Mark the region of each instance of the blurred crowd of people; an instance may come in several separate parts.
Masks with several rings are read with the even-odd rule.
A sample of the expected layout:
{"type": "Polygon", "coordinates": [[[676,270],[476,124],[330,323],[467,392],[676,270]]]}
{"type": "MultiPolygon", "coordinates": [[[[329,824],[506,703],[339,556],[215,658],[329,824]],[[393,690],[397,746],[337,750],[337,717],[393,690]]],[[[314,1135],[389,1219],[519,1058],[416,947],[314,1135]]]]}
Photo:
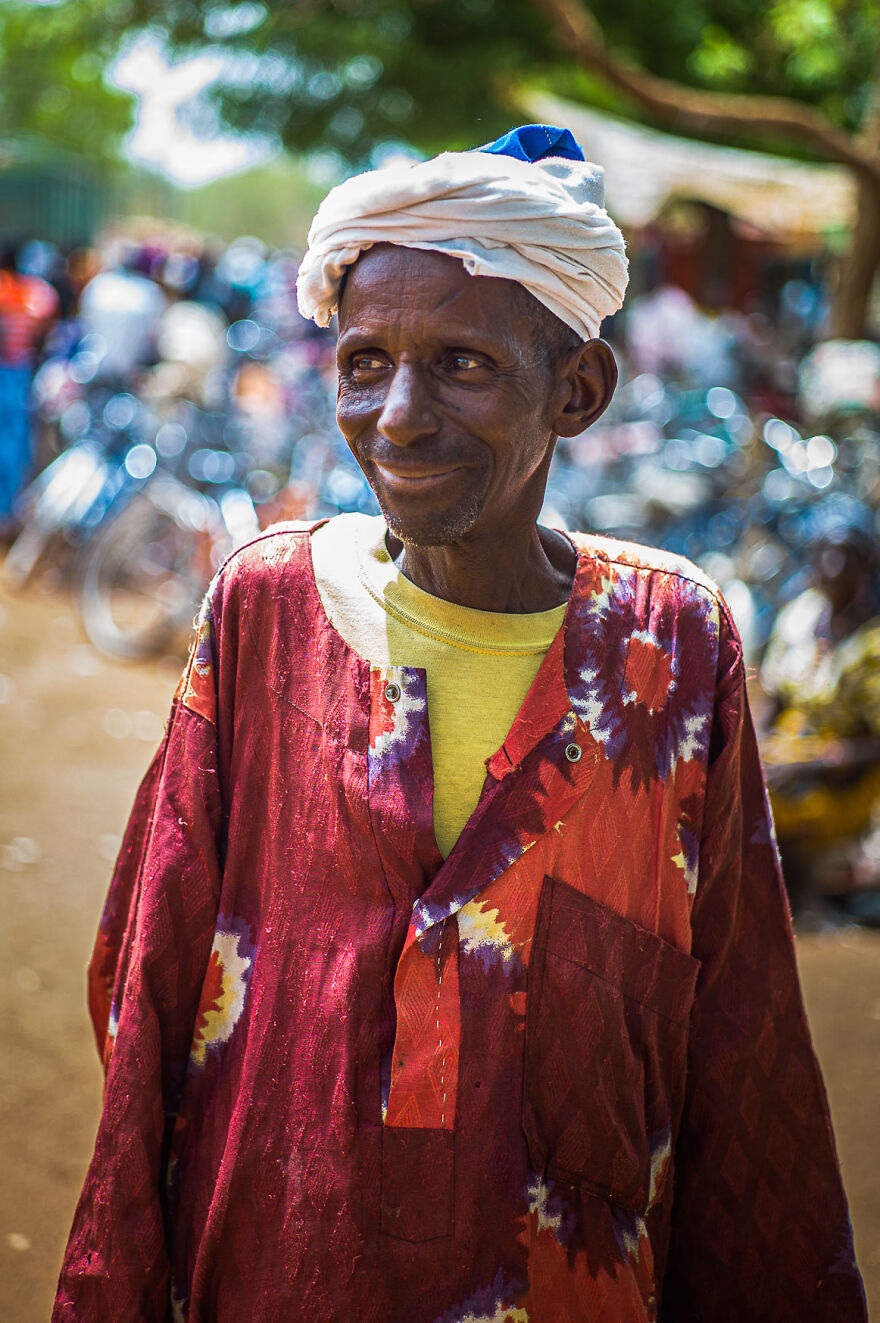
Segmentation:
{"type": "MultiPolygon", "coordinates": [[[[680,288],[652,280],[607,329],[621,365],[621,386],[607,415],[584,436],[561,442],[548,490],[547,521],[666,546],[699,562],[724,588],[755,670],[754,693],[788,883],[795,906],[819,917],[880,921],[880,390],[880,347],[870,342],[814,342],[824,296],[818,284],[794,278],[782,287],[774,315],[702,309],[680,288]]],[[[0,522],[8,537],[29,513],[21,494],[29,478],[70,446],[133,426],[144,476],[167,460],[204,487],[236,476],[263,525],[277,518],[374,509],[372,494],[334,426],[334,337],[300,318],[295,299],[296,253],[270,250],[254,237],[223,244],[182,228],[128,224],[107,232],[98,247],[65,253],[40,240],[5,245],[0,256],[0,522]]]]}
{"type": "Polygon", "coordinates": [[[598,463],[606,472],[588,480],[598,497],[586,498],[587,525],[670,547],[699,562],[722,586],[737,622],[753,672],[751,687],[789,893],[802,922],[880,921],[880,349],[874,342],[819,340],[826,294],[817,283],[794,277],[782,286],[774,314],[702,309],[682,290],[656,282],[633,300],[618,336],[624,383],[613,406],[576,455],[576,468],[598,463]]]}
{"type": "Polygon", "coordinates": [[[60,309],[60,294],[52,284],[31,272],[18,245],[7,241],[0,249],[0,418],[3,424],[0,439],[0,531],[10,531],[13,526],[13,503],[31,472],[31,445],[30,395],[33,376],[44,340],[60,309]]]}
{"type": "Polygon", "coordinates": [[[65,256],[53,245],[35,239],[5,246],[4,284],[0,284],[0,359],[4,392],[15,390],[18,422],[14,440],[5,431],[2,446],[4,466],[0,518],[10,522],[23,481],[81,434],[89,422],[80,402],[96,391],[128,393],[153,405],[160,424],[172,418],[180,401],[190,401],[203,409],[248,416],[262,443],[281,451],[285,419],[296,409],[299,387],[312,392],[317,381],[328,395],[333,361],[333,338],[299,317],[295,298],[296,254],[270,251],[258,239],[244,238],[227,246],[178,227],[133,226],[108,231],[97,248],[78,248],[65,256]]]}

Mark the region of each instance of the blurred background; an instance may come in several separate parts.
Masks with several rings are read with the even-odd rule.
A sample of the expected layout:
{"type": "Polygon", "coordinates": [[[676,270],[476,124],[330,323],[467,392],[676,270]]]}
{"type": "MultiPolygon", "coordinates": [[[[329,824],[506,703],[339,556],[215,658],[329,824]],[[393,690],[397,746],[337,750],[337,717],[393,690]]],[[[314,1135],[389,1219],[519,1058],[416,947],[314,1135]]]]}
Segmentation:
{"type": "Polygon", "coordinates": [[[880,10],[878,0],[265,0],[218,5],[190,0],[0,0],[0,709],[3,734],[0,815],[3,1173],[0,1315],[18,1323],[47,1318],[64,1240],[94,1136],[101,1084],[85,1010],[83,973],[119,836],[175,687],[196,605],[214,570],[233,548],[273,521],[376,507],[334,424],[334,336],[299,318],[293,285],[310,218],[327,188],[355,170],[487,142],[515,122],[567,125],[606,174],[608,207],[627,237],[633,276],[625,310],[602,327],[620,363],[621,384],[609,412],[587,434],[559,444],[544,522],[663,546],[694,559],[721,584],[742,635],[795,924],[808,1009],[831,1099],[860,1258],[872,1300],[880,1310],[880,1197],[874,1172],[880,1087],[880,10]]]}

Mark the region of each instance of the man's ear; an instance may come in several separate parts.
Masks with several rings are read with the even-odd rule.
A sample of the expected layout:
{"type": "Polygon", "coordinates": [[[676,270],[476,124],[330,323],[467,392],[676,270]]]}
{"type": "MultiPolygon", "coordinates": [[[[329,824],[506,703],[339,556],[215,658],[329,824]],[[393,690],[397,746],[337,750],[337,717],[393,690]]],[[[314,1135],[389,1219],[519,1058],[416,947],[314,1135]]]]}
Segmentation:
{"type": "Polygon", "coordinates": [[[580,349],[572,351],[559,365],[562,404],[553,423],[553,429],[559,437],[577,436],[598,419],[608,406],[614,392],[618,378],[617,364],[611,347],[602,339],[594,339],[585,343],[580,349]]]}

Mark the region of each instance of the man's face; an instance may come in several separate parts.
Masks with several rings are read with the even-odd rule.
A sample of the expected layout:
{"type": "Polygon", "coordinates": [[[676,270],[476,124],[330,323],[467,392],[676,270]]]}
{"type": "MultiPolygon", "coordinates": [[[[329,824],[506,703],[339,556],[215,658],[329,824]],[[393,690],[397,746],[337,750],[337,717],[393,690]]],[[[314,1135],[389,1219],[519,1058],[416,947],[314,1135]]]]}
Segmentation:
{"type": "Polygon", "coordinates": [[[337,419],[341,430],[374,491],[391,532],[405,542],[425,546],[450,544],[473,532],[490,536],[510,528],[517,516],[538,517],[555,437],[552,427],[558,390],[553,370],[535,349],[531,323],[511,281],[469,276],[460,261],[440,254],[381,244],[365,253],[349,272],[339,312],[337,419]]]}

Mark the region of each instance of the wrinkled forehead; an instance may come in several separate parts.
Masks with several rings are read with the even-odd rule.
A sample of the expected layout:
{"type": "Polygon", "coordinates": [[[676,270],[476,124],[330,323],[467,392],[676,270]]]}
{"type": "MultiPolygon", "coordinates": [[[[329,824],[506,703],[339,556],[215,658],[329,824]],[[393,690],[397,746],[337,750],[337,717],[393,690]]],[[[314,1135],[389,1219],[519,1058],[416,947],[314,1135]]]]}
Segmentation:
{"type": "Polygon", "coordinates": [[[460,259],[432,250],[421,250],[409,245],[396,244],[389,241],[374,244],[362,251],[354,261],[344,269],[340,284],[340,299],[351,281],[360,284],[365,280],[417,278],[423,275],[455,285],[461,276],[467,274],[460,259]]]}
{"type": "Polygon", "coordinates": [[[512,280],[468,274],[461,259],[434,251],[384,243],[369,248],[347,269],[340,289],[339,328],[342,335],[357,322],[379,326],[383,323],[401,327],[427,322],[435,326],[438,332],[470,331],[481,334],[492,333],[512,347],[531,342],[530,306],[536,302],[522,286],[512,280]]]}

